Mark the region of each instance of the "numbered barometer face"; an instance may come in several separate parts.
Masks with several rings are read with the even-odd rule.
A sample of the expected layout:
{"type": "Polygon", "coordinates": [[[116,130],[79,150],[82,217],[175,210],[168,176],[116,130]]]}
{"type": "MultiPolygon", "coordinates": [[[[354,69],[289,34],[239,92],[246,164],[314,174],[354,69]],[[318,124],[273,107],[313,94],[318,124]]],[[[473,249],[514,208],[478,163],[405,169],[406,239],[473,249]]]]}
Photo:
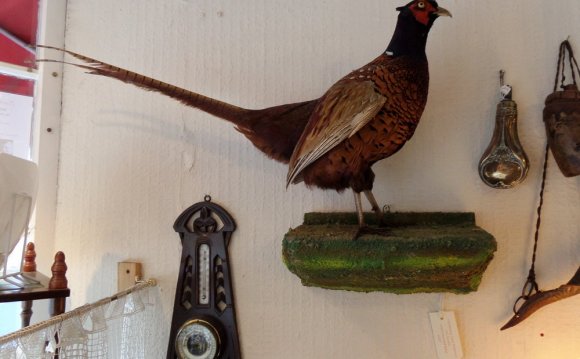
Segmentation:
{"type": "Polygon", "coordinates": [[[179,358],[186,359],[213,359],[217,357],[219,353],[220,339],[218,332],[211,324],[205,321],[197,319],[194,319],[184,324],[180,329],[176,338],[176,351],[179,358]]]}

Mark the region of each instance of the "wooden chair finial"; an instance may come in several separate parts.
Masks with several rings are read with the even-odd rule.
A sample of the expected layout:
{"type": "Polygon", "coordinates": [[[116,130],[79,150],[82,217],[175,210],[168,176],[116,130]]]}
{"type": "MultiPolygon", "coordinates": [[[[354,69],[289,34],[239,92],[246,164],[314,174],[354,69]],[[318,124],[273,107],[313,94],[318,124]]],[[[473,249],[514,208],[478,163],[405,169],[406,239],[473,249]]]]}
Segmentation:
{"type": "Polygon", "coordinates": [[[24,262],[22,271],[25,272],[36,272],[36,264],[35,260],[36,256],[35,247],[34,243],[30,242],[26,245],[26,250],[24,256],[24,262]]]}
{"type": "Polygon", "coordinates": [[[63,252],[60,251],[55,254],[55,260],[51,268],[52,276],[49,282],[49,289],[66,289],[68,286],[68,282],[66,276],[67,266],[65,262],[65,256],[63,252]]]}

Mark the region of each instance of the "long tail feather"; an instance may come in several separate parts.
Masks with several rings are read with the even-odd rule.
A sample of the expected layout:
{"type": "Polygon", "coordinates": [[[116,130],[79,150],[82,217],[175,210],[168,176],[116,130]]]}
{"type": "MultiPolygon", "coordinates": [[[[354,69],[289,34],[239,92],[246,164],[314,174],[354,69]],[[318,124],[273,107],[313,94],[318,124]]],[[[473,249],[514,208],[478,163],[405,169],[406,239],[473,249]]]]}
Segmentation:
{"type": "Polygon", "coordinates": [[[111,65],[89,57],[67,50],[55,47],[42,45],[36,45],[39,47],[63,52],[72,56],[84,62],[84,64],[79,64],[68,62],[46,59],[39,59],[38,62],[58,62],[72,65],[87,70],[89,74],[94,74],[113,78],[139,87],[149,91],[154,91],[175,99],[188,106],[196,108],[213,115],[231,122],[243,128],[243,123],[240,121],[248,110],[172,85],[128,70],[111,65]]]}

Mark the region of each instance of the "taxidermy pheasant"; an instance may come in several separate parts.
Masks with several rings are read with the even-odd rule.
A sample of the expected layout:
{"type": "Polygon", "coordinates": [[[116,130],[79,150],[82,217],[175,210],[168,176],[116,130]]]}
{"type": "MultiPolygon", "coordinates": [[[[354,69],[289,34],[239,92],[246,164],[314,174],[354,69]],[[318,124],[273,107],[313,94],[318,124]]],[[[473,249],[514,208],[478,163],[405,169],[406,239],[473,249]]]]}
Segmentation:
{"type": "Polygon", "coordinates": [[[230,122],[260,150],[273,159],[289,164],[287,184],[303,182],[308,186],[341,191],[348,188],[353,189],[360,230],[365,228],[361,199],[361,193],[365,194],[372,206],[373,211],[380,217],[382,213],[372,193],[374,174],[371,168],[374,163],[396,153],[412,136],[423,112],[427,100],[429,76],[425,50],[428,34],[435,20],[441,16],[451,16],[450,12],[440,6],[433,0],[416,0],[396,9],[400,12],[394,34],[385,52],[369,63],[345,76],[337,82],[319,99],[258,110],[251,110],[238,107],[126,70],[65,50],[61,50],[87,63],[74,65],[87,69],[91,73],[114,78],[152,91],[156,91],[230,122]]]}

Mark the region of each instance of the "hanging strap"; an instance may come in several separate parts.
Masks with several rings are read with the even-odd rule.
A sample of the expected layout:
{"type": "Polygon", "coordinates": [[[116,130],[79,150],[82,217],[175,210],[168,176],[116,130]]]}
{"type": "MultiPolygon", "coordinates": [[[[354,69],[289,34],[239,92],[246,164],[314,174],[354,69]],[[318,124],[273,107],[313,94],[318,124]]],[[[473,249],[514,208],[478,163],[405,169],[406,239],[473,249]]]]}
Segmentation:
{"type": "Polygon", "coordinates": [[[565,40],[560,45],[556,76],[554,87],[554,92],[556,92],[558,88],[558,83],[561,76],[561,88],[564,88],[566,79],[565,75],[566,61],[566,50],[568,53],[568,57],[569,63],[574,85],[577,85],[576,74],[580,75],[580,68],[574,54],[573,50],[569,41],[565,40]]]}
{"type": "Polygon", "coordinates": [[[549,154],[549,146],[547,143],[545,153],[543,171],[539,204],[537,210],[537,216],[534,240],[533,252],[531,265],[526,282],[525,283],[522,290],[522,295],[518,297],[513,307],[513,312],[517,315],[518,311],[521,306],[520,303],[528,300],[530,296],[540,291],[536,280],[535,265],[537,254],[540,227],[541,225],[541,216],[544,199],[544,195],[546,183],[549,154]]]}

